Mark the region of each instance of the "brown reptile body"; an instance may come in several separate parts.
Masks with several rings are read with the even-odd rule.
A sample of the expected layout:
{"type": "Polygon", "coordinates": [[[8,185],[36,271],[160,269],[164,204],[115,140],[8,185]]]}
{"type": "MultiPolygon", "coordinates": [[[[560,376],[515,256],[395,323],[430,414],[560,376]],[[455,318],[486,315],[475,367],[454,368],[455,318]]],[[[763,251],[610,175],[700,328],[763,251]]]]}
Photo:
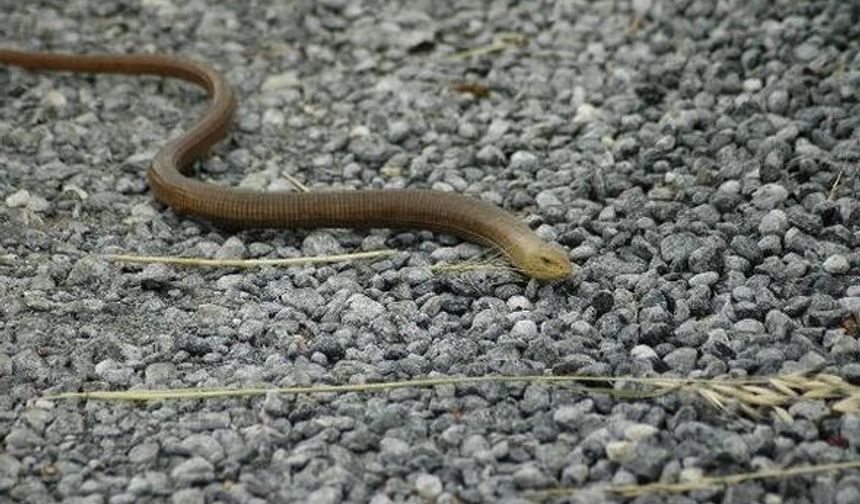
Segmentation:
{"type": "Polygon", "coordinates": [[[209,109],[190,129],[168,143],[156,156],[148,173],[148,180],[157,199],[177,210],[236,227],[316,228],[323,227],[368,228],[422,228],[451,233],[501,250],[521,272],[535,278],[549,280],[567,277],[571,271],[571,265],[566,252],[559,246],[545,242],[517,218],[492,204],[458,194],[427,190],[375,190],[300,192],[282,191],[268,192],[213,185],[188,176],[193,162],[226,134],[236,105],[234,93],[222,75],[205,64],[178,57],[162,55],[81,55],[30,52],[0,49],[0,63],[31,69],[97,73],[148,74],[183,79],[204,88],[212,98],[209,109]]]}

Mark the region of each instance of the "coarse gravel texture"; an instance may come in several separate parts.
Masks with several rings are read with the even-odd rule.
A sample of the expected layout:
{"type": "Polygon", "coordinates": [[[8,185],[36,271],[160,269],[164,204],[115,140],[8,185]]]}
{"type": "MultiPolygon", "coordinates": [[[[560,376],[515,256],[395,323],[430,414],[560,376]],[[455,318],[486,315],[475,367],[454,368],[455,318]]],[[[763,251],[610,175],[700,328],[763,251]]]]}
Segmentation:
{"type": "MultiPolygon", "coordinates": [[[[242,100],[234,129],[199,168],[201,179],[262,189],[287,189],[286,173],[319,191],[327,187],[424,187],[465,193],[500,204],[521,216],[539,233],[566,246],[579,267],[571,279],[546,286],[505,271],[430,274],[428,265],[482,257],[483,248],[425,231],[230,231],[172,211],[153,201],[143,175],[155,151],[205,109],[203,93],[186,83],[151,77],[73,75],[0,69],[0,502],[132,503],[395,502],[425,503],[525,502],[529,491],[562,485],[589,487],[561,501],[596,502],[620,500],[594,489],[596,484],[665,481],[799,464],[853,460],[860,445],[860,415],[833,415],[822,401],[791,407],[792,424],[719,412],[694,397],[672,395],[627,402],[563,387],[505,384],[361,393],[130,403],[41,399],[47,393],[76,390],[355,383],[434,376],[536,373],[700,377],[763,375],[815,368],[860,381],[857,320],[860,315],[860,180],[860,6],[854,1],[418,1],[366,0],[206,2],[200,0],[34,1],[0,0],[0,45],[78,52],[174,52],[208,61],[226,73],[242,100]],[[126,265],[98,257],[112,252],[222,258],[287,256],[396,247],[394,258],[328,266],[248,270],[126,265]]],[[[860,503],[860,471],[847,471],[635,500],[640,503],[860,503]]]]}

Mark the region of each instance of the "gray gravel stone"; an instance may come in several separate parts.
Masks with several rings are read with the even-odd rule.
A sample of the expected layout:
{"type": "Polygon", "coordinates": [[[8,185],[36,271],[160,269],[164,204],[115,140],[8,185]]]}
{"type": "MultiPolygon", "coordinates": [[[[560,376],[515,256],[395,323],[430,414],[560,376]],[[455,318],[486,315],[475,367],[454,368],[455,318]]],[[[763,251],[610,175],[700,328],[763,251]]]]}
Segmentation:
{"type": "Polygon", "coordinates": [[[607,459],[613,462],[621,464],[628,462],[633,457],[636,447],[636,443],[624,440],[618,440],[607,443],[605,448],[607,459]]]}
{"type": "Polygon", "coordinates": [[[553,415],[553,420],[562,427],[567,429],[574,430],[583,424],[581,421],[584,416],[589,413],[594,406],[593,400],[585,400],[575,405],[563,406],[557,409],[553,415]]]}
{"type": "Polygon", "coordinates": [[[140,496],[157,494],[168,485],[168,478],[166,474],[154,471],[147,471],[141,474],[132,477],[127,486],[126,491],[134,495],[140,496]]]}
{"type": "Polygon", "coordinates": [[[176,374],[176,368],[174,364],[169,362],[159,362],[148,365],[145,371],[145,383],[150,386],[162,386],[169,385],[175,376],[176,374]]]}
{"type": "Polygon", "coordinates": [[[386,464],[399,465],[405,463],[410,453],[410,448],[409,444],[402,440],[396,438],[386,437],[380,441],[380,457],[386,464]]]}
{"type": "Polygon", "coordinates": [[[701,246],[701,239],[690,233],[677,233],[664,237],[660,244],[661,255],[665,261],[669,262],[684,261],[689,257],[692,252],[701,246]]]}
{"type": "Polygon", "coordinates": [[[540,209],[547,209],[551,207],[556,207],[561,205],[561,201],[553,194],[547,191],[543,191],[536,196],[535,201],[540,209]]]}
{"type": "Polygon", "coordinates": [[[340,244],[330,232],[322,231],[315,231],[308,234],[302,243],[302,253],[306,256],[317,256],[339,254],[344,253],[340,244]]]}
{"type": "Polygon", "coordinates": [[[539,158],[530,152],[524,151],[515,151],[511,157],[510,162],[510,168],[516,171],[525,172],[533,171],[537,165],[539,158]]]}
{"type": "Polygon", "coordinates": [[[853,445],[860,442],[860,414],[854,413],[850,413],[843,416],[842,418],[840,430],[842,436],[846,438],[849,443],[853,445]]]}
{"type": "Polygon", "coordinates": [[[846,504],[856,502],[860,499],[860,489],[856,486],[850,486],[852,487],[843,488],[836,491],[834,498],[834,502],[837,504],[846,504]]]}
{"type": "Polygon", "coordinates": [[[774,183],[764,184],[752,194],[752,202],[759,208],[768,210],[773,209],[785,201],[789,195],[788,190],[781,185],[774,183]]]}
{"type": "Polygon", "coordinates": [[[345,323],[367,323],[383,313],[385,309],[383,305],[362,294],[353,294],[347,301],[348,308],[346,313],[343,314],[342,318],[345,323]]]}
{"type": "Polygon", "coordinates": [[[144,442],[133,447],[129,452],[129,460],[136,463],[146,463],[151,462],[155,459],[159,452],[159,444],[152,442],[144,442]]]}
{"type": "Polygon", "coordinates": [[[657,353],[650,347],[646,345],[638,345],[631,350],[631,357],[642,360],[653,360],[658,358],[657,353]]]}
{"type": "Polygon", "coordinates": [[[776,89],[768,95],[767,100],[768,109],[772,112],[780,114],[785,112],[787,110],[789,102],[789,96],[787,91],[783,89],[776,89]]]}
{"type": "Polygon", "coordinates": [[[535,489],[544,488],[553,484],[553,480],[547,475],[540,468],[533,464],[528,464],[516,470],[513,474],[513,481],[519,488],[526,489],[535,489]]]}
{"type": "Polygon", "coordinates": [[[45,212],[50,206],[46,199],[32,194],[26,189],[22,189],[5,198],[5,204],[10,208],[25,208],[34,212],[45,212]]]}
{"type": "Polygon", "coordinates": [[[211,482],[214,478],[214,467],[210,462],[203,458],[198,456],[194,456],[176,465],[170,472],[170,476],[173,480],[182,484],[203,484],[211,482]]]}
{"type": "Polygon", "coordinates": [[[195,456],[201,457],[206,460],[214,464],[224,458],[224,450],[214,438],[208,435],[201,433],[194,433],[182,440],[181,447],[187,452],[195,456]]]}
{"type": "Polygon", "coordinates": [[[227,239],[218,249],[214,254],[214,258],[219,260],[232,259],[240,259],[244,257],[246,253],[246,248],[244,243],[237,237],[234,236],[227,239]]]}
{"type": "Polygon", "coordinates": [[[99,258],[91,256],[87,256],[81,258],[75,262],[64,281],[69,285],[79,285],[92,284],[102,282],[106,282],[110,272],[109,267],[107,262],[99,258]]]}
{"type": "Polygon", "coordinates": [[[789,316],[782,312],[777,310],[770,310],[767,314],[765,320],[765,326],[769,334],[781,339],[786,337],[795,324],[789,316]]]}
{"type": "Polygon", "coordinates": [[[650,480],[658,477],[670,456],[669,451],[664,448],[645,443],[640,443],[635,446],[632,454],[623,462],[623,466],[628,470],[637,476],[646,478],[650,480]]]}
{"type": "Polygon", "coordinates": [[[538,334],[537,326],[534,321],[528,320],[518,320],[513,326],[510,333],[512,337],[527,340],[534,338],[538,334]]]}
{"type": "Polygon", "coordinates": [[[779,209],[773,209],[764,215],[761,220],[758,229],[761,234],[776,234],[780,235],[784,233],[788,226],[788,219],[785,213],[779,209]]]}
{"type": "Polygon", "coordinates": [[[475,158],[480,162],[486,165],[500,165],[506,163],[506,158],[503,152],[495,145],[491,144],[487,144],[478,151],[475,158]]]}
{"type": "Polygon", "coordinates": [[[663,360],[671,369],[680,373],[688,373],[694,369],[697,357],[697,351],[693,348],[677,348],[662,358],[663,360]]]}
{"type": "Polygon", "coordinates": [[[206,501],[205,495],[202,490],[195,488],[186,488],[176,491],[171,497],[171,504],[204,504],[206,501]]]}
{"type": "Polygon", "coordinates": [[[215,304],[204,304],[199,306],[194,314],[195,323],[200,327],[214,329],[228,324],[232,317],[231,311],[226,307],[215,304]]]}
{"type": "Polygon", "coordinates": [[[15,485],[21,473],[21,464],[19,460],[8,454],[0,454],[0,491],[7,491],[15,485]]]}
{"type": "Polygon", "coordinates": [[[701,286],[705,287],[709,287],[715,284],[719,279],[719,274],[715,272],[711,271],[706,271],[708,272],[699,273],[693,276],[688,280],[688,284],[692,287],[701,286]]]}
{"type": "Polygon", "coordinates": [[[156,290],[165,288],[169,286],[171,280],[175,278],[174,271],[166,265],[162,264],[149,264],[139,273],[137,278],[143,288],[147,289],[156,290]]]}

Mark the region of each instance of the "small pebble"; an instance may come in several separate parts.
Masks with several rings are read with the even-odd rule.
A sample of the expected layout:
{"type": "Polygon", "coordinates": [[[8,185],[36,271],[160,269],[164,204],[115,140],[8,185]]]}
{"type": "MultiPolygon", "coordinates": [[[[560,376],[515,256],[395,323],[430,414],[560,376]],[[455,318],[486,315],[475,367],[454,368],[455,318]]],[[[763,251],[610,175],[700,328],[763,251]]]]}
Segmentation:
{"type": "Polygon", "coordinates": [[[850,268],[850,263],[844,255],[839,254],[835,254],[828,257],[823,264],[823,269],[829,273],[834,274],[843,274],[848,272],[850,268]]]}

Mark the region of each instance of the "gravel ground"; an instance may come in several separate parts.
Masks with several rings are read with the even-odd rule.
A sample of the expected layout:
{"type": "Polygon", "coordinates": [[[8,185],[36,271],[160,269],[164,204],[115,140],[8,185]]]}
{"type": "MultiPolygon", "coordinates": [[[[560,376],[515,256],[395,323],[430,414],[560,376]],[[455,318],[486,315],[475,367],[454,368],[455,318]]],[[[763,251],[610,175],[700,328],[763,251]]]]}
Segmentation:
{"type": "MultiPolygon", "coordinates": [[[[133,404],[40,399],[50,392],[105,389],[354,383],[445,375],[560,373],[611,375],[747,376],[818,368],[860,381],[857,319],[860,315],[860,207],[857,162],[860,157],[860,8],[851,1],[611,1],[519,2],[363,0],[219,2],[154,0],[0,2],[1,45],[78,52],[174,52],[207,60],[225,72],[242,99],[235,128],[200,168],[202,179],[264,189],[287,187],[286,173],[312,187],[425,187],[466,193],[501,204],[567,248],[579,267],[570,280],[546,286],[500,270],[431,275],[426,266],[481,256],[483,248],[424,231],[244,231],[235,233],[174,213],[153,200],[143,175],[153,154],[205,107],[201,92],[185,83],[161,79],[0,71],[0,502],[170,503],[353,502],[522,502],[531,490],[566,485],[590,487],[570,497],[573,502],[613,501],[593,485],[675,480],[789,465],[852,460],[860,445],[860,415],[835,416],[820,401],[793,406],[793,424],[720,413],[696,398],[675,396],[624,402],[565,388],[522,384],[450,387],[369,394],[265,397],[133,404]],[[96,256],[115,252],[225,258],[281,257],[385,248],[400,250],[390,259],[342,265],[247,271],[120,265],[96,256]]],[[[860,503],[860,471],[741,484],[679,496],[639,498],[636,502],[860,503]]]]}

